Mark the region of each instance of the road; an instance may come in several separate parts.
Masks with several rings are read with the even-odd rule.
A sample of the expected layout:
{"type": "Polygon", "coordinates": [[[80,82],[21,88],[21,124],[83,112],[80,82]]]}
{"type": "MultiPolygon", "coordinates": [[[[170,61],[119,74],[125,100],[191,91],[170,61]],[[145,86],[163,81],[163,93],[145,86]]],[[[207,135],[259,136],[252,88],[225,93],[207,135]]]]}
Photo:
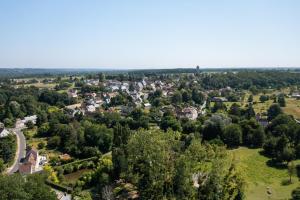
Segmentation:
{"type": "Polygon", "coordinates": [[[16,135],[17,139],[17,145],[15,159],[13,165],[9,168],[7,170],[7,174],[12,174],[18,171],[19,163],[21,159],[25,157],[26,151],[26,139],[22,131],[23,128],[25,128],[24,124],[17,121],[15,128],[9,129],[16,135]]]}
{"type": "Polygon", "coordinates": [[[207,101],[205,100],[203,104],[200,108],[201,111],[200,111],[202,115],[206,114],[206,109],[205,111],[207,101]]]}

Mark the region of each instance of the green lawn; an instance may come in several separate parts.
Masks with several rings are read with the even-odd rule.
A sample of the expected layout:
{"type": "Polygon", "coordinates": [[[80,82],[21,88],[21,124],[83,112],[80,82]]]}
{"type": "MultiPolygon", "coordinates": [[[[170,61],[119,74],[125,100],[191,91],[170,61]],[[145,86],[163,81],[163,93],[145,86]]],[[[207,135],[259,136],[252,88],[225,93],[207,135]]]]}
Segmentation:
{"type": "MultiPolygon", "coordinates": [[[[281,183],[289,178],[287,173],[287,169],[281,169],[270,167],[266,164],[269,159],[258,153],[262,150],[260,149],[250,149],[243,147],[231,151],[235,157],[238,161],[244,173],[243,173],[247,182],[246,197],[247,200],[257,200],[272,199],[276,200],[283,199],[289,199],[291,196],[291,191],[298,186],[300,186],[300,182],[299,182],[297,177],[293,177],[293,183],[289,185],[283,186],[281,183]],[[267,192],[267,188],[271,188],[270,189],[272,193],[268,198],[267,192]]],[[[296,162],[299,163],[299,161],[296,162]]]]}

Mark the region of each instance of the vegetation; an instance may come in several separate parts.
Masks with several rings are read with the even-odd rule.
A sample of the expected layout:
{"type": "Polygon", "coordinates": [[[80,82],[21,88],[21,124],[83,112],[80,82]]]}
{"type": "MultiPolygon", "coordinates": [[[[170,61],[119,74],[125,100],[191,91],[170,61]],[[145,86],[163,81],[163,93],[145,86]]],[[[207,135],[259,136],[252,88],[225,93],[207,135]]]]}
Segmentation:
{"type": "Polygon", "coordinates": [[[21,176],[17,174],[16,175],[6,176],[1,176],[0,174],[0,199],[6,200],[13,199],[20,199],[29,200],[33,199],[42,200],[47,199],[52,200],[56,200],[56,196],[54,192],[50,190],[50,188],[46,185],[42,176],[36,175],[31,175],[26,178],[26,180],[21,176]]]}
{"type": "MultiPolygon", "coordinates": [[[[27,130],[23,130],[28,145],[37,148],[41,154],[46,154],[50,161],[44,168],[45,175],[29,176],[28,182],[15,175],[11,179],[19,183],[20,189],[14,195],[18,198],[28,193],[29,199],[41,191],[50,189],[44,183],[54,188],[68,192],[79,198],[122,199],[209,199],[213,200],[224,199],[279,199],[290,198],[297,199],[299,195],[298,181],[296,177],[300,156],[300,125],[297,121],[300,117],[300,102],[291,95],[299,90],[300,80],[299,71],[274,71],[254,70],[218,71],[214,72],[191,69],[179,70],[146,70],[117,73],[91,73],[87,74],[49,77],[43,76],[12,80],[0,79],[0,120],[6,128],[13,127],[17,120],[32,115],[37,115],[37,122],[26,121],[27,130]],[[42,184],[42,189],[33,194],[22,188],[35,179],[42,184]]],[[[15,137],[11,136],[0,138],[0,172],[4,171],[7,163],[11,162],[15,154],[15,137]]],[[[1,181],[11,184],[6,176],[2,176],[1,181]]],[[[3,188],[3,195],[8,195],[8,188],[3,188]]],[[[52,194],[48,192],[44,198],[51,199],[52,194]]]]}

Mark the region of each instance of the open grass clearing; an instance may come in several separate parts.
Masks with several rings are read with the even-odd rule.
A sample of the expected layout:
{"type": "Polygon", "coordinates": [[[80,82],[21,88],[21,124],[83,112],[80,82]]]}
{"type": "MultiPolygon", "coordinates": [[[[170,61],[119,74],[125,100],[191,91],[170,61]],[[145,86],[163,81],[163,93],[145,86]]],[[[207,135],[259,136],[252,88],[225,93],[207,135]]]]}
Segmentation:
{"type": "MultiPolygon", "coordinates": [[[[230,151],[234,156],[238,162],[238,164],[241,168],[247,184],[246,191],[246,200],[259,200],[270,199],[274,200],[285,199],[289,199],[291,196],[291,191],[297,187],[300,183],[298,180],[298,177],[293,177],[293,183],[288,185],[282,185],[282,182],[289,179],[288,173],[286,168],[278,168],[267,166],[268,158],[260,154],[261,149],[250,149],[245,147],[241,147],[230,151]],[[268,187],[272,194],[268,195],[267,193],[268,187]]],[[[295,164],[300,164],[299,159],[295,164]]]]}

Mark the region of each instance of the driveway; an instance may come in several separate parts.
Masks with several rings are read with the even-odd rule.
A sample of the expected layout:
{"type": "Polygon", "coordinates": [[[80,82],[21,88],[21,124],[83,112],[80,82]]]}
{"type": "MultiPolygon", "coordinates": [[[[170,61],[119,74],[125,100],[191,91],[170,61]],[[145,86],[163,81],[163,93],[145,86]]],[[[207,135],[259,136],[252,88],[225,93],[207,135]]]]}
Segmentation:
{"type": "Polygon", "coordinates": [[[12,174],[18,171],[19,164],[21,159],[25,157],[26,153],[26,139],[22,131],[23,128],[25,128],[25,125],[22,123],[18,121],[17,122],[15,128],[9,129],[16,135],[17,139],[17,145],[15,159],[13,165],[9,168],[7,169],[7,173],[10,174],[12,174]]]}

